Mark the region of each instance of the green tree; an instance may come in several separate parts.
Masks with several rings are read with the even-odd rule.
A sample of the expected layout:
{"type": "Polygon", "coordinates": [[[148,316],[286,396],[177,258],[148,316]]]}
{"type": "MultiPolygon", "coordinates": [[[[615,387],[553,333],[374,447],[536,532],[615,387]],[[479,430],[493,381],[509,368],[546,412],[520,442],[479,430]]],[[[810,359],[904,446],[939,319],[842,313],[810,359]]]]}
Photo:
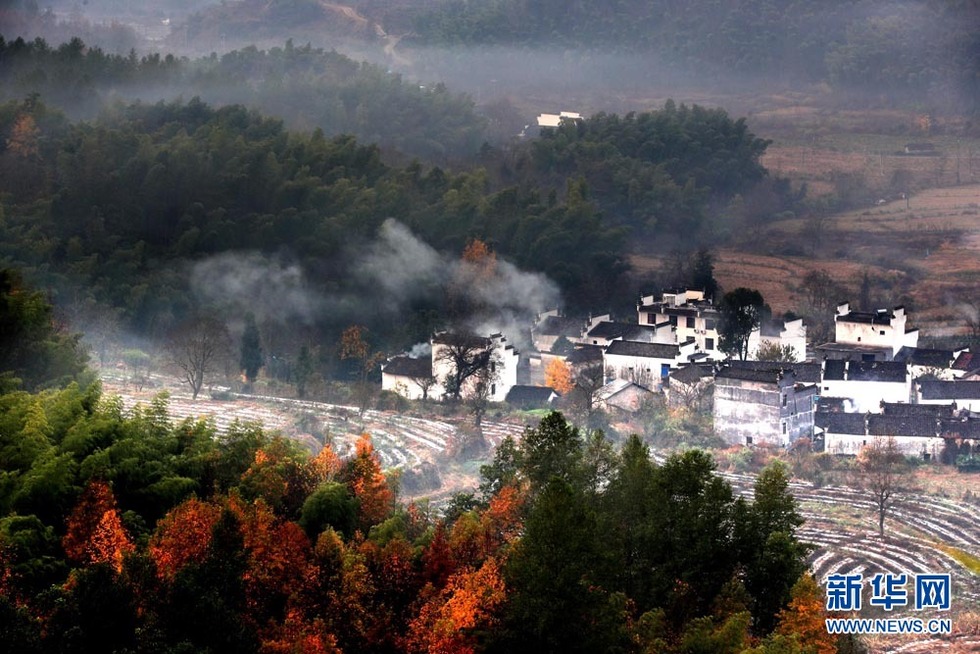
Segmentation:
{"type": "Polygon", "coordinates": [[[578,429],[570,424],[560,412],[552,411],[542,419],[537,428],[527,428],[522,436],[520,465],[533,493],[541,492],[553,477],[561,480],[577,488],[583,481],[582,469],[583,445],[578,429]]]}
{"type": "Polygon", "coordinates": [[[748,358],[749,336],[761,324],[765,305],[762,295],[756,290],[740,287],[725,294],[719,308],[721,314],[719,327],[720,349],[731,356],[736,356],[742,360],[748,358]]]}
{"type": "Polygon", "coordinates": [[[596,585],[597,571],[603,567],[604,551],[599,542],[594,514],[587,508],[585,496],[560,477],[552,477],[544,486],[525,524],[524,534],[509,560],[506,571],[508,586],[513,588],[501,636],[503,650],[517,652],[586,652],[609,651],[625,646],[625,617],[615,611],[615,599],[596,585]]]}
{"type": "Polygon", "coordinates": [[[27,289],[19,272],[3,268],[0,272],[0,391],[18,384],[29,390],[62,384],[80,377],[85,369],[87,356],[79,346],[80,335],[70,335],[55,326],[52,308],[42,293],[27,289]]]}
{"type": "Polygon", "coordinates": [[[337,482],[326,482],[308,496],[302,507],[299,523],[311,540],[315,541],[319,534],[327,528],[331,528],[349,538],[357,527],[358,507],[357,501],[350,493],[345,485],[337,482]]]}
{"type": "Polygon", "coordinates": [[[255,381],[261,368],[264,364],[264,359],[259,330],[254,315],[250,312],[245,315],[245,325],[240,348],[240,365],[248,385],[251,386],[255,381]]]}

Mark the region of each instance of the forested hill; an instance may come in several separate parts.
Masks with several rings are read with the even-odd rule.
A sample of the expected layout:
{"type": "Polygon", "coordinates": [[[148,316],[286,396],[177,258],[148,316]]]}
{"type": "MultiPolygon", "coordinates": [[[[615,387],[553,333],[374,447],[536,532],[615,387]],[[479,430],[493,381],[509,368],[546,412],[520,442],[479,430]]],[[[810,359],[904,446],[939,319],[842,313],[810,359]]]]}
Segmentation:
{"type": "MultiPolygon", "coordinates": [[[[329,140],[322,131],[290,132],[278,121],[236,105],[215,109],[201,101],[128,105],[118,101],[93,122],[72,122],[35,94],[0,106],[0,262],[22,268],[31,280],[56,290],[61,305],[116,307],[125,326],[143,336],[161,337],[200,307],[201,297],[219,295],[227,289],[194,272],[196,264],[227,254],[256,253],[277,271],[295,270],[308,280],[315,300],[302,309],[268,309],[281,323],[302,314],[298,329],[311,326],[326,339],[352,322],[368,325],[385,345],[396,348],[425,339],[436,322],[470,311],[452,294],[432,293],[433,280],[411,278],[445,268],[444,261],[422,270],[401,259],[406,244],[386,245],[410,271],[393,273],[377,244],[388,219],[395,219],[434,253],[456,259],[472,239],[482,240],[504,260],[552,279],[570,308],[585,310],[633,301],[631,288],[622,282],[628,252],[645,244],[694,247],[740,226],[792,208],[799,198],[784,181],[770,179],[758,161],[767,144],[721,111],[668,103],[662,110],[623,117],[603,115],[562,126],[507,150],[485,148],[464,173],[413,163],[403,167],[385,163],[377,145],[362,145],[348,135],[329,140]],[[388,296],[377,283],[406,275],[414,282],[388,296]],[[384,260],[368,277],[363,266],[366,253],[384,260]],[[199,294],[188,293],[193,276],[199,294]]],[[[537,311],[559,302],[556,292],[529,293],[525,280],[475,302],[477,308],[510,298],[532,297],[537,311]]],[[[128,70],[129,60],[107,58],[135,75],[164,75],[173,62],[154,60],[128,70]]],[[[251,271],[252,279],[271,276],[268,270],[251,271]]],[[[55,78],[56,66],[41,69],[55,78]]]]}
{"type": "Polygon", "coordinates": [[[423,43],[456,46],[487,44],[540,48],[549,47],[652,52],[665,61],[718,76],[751,74],[782,82],[827,81],[840,88],[884,94],[901,101],[940,94],[940,102],[974,110],[980,105],[980,84],[974,72],[980,68],[980,6],[971,1],[918,0],[891,2],[838,0],[696,0],[541,1],[493,0],[486,2],[444,0],[431,10],[420,10],[414,29],[423,43]]]}
{"type": "MultiPolygon", "coordinates": [[[[119,106],[94,123],[72,123],[34,98],[0,106],[0,260],[23,268],[31,278],[59,290],[62,300],[81,303],[91,300],[121,309],[127,325],[138,333],[159,336],[193,309],[186,263],[228,252],[256,252],[301,267],[321,299],[329,296],[342,304],[316,316],[327,328],[335,321],[375,321],[382,333],[420,340],[433,325],[415,322],[415,310],[447,316],[442,306],[411,307],[404,294],[386,297],[376,284],[362,289],[355,273],[387,218],[395,218],[433,248],[459,254],[470,239],[482,238],[504,257],[525,268],[546,273],[583,306],[607,296],[623,269],[623,232],[602,225],[597,209],[579,193],[570,193],[564,202],[527,185],[492,191],[484,171],[455,174],[415,163],[401,169],[383,164],[377,146],[359,144],[350,136],[327,140],[320,131],[309,134],[289,133],[280,123],[237,106],[214,109],[197,100],[179,104],[119,106]]],[[[424,294],[425,288],[410,288],[413,298],[424,294]]],[[[277,298],[282,313],[289,298],[277,298]]]]}
{"type": "Polygon", "coordinates": [[[262,50],[252,47],[194,60],[159,54],[119,56],[110,54],[76,39],[53,47],[40,39],[7,41],[0,35],[0,100],[20,99],[37,92],[49,106],[58,107],[74,119],[93,118],[109,100],[124,98],[154,101],[199,97],[212,104],[241,104],[283,119],[290,128],[304,130],[321,129],[328,135],[355,134],[360,140],[436,163],[473,156],[488,137],[486,120],[477,113],[470,97],[448,91],[444,85],[426,86],[408,82],[374,65],[354,61],[339,53],[287,42],[284,47],[262,50]]]}

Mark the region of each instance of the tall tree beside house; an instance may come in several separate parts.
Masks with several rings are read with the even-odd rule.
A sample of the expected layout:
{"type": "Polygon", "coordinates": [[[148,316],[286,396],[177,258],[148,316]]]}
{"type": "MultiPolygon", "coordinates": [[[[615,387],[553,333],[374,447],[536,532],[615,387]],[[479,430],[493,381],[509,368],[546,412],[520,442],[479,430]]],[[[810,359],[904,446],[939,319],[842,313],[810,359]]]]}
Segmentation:
{"type": "Polygon", "coordinates": [[[348,361],[356,365],[352,373],[355,377],[354,398],[362,415],[366,410],[375,391],[368,381],[369,376],[384,358],[381,352],[370,352],[370,347],[365,338],[366,328],[359,325],[350,325],[341,335],[339,356],[342,361],[348,361]]]}
{"type": "Polygon", "coordinates": [[[729,355],[744,360],[748,357],[749,339],[751,334],[761,323],[765,307],[763,297],[759,291],[743,287],[739,287],[725,294],[720,305],[721,318],[719,327],[720,337],[720,349],[729,355]]]}
{"type": "Polygon", "coordinates": [[[567,363],[561,359],[555,358],[550,361],[546,367],[545,372],[545,384],[553,389],[561,395],[565,395],[575,388],[571,369],[567,363]]]}
{"type": "Polygon", "coordinates": [[[260,334],[254,315],[250,312],[245,315],[245,326],[242,338],[240,353],[240,365],[248,385],[254,384],[261,368],[264,364],[264,355],[262,350],[260,334]]]}
{"type": "Polygon", "coordinates": [[[443,382],[448,396],[454,401],[460,401],[464,388],[464,384],[473,377],[477,378],[493,366],[493,345],[490,340],[467,332],[451,332],[439,335],[439,348],[435,358],[437,362],[446,362],[450,370],[443,382]]]}
{"type": "Polygon", "coordinates": [[[704,290],[706,298],[714,298],[720,289],[717,281],[714,276],[714,256],[707,248],[700,248],[691,258],[690,280],[693,288],[704,290]]]}

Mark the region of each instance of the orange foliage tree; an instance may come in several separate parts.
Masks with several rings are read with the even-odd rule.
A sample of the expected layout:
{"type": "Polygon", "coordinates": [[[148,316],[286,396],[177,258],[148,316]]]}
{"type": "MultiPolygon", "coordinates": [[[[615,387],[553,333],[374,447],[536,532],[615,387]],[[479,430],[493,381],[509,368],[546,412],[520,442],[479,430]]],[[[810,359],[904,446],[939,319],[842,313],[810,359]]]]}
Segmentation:
{"type": "Polygon", "coordinates": [[[345,464],[340,476],[341,480],[348,485],[359,503],[359,526],[366,532],[372,526],[381,522],[388,516],[394,505],[394,495],[382,471],[369,434],[365,433],[357,440],[355,456],[345,464]]]}
{"type": "Polygon", "coordinates": [[[127,553],[134,551],[134,547],[122,524],[115,498],[109,485],[103,481],[93,480],[85,488],[78,503],[73,510],[66,523],[66,533],[62,541],[65,552],[69,559],[84,564],[110,563],[117,571],[121,571],[123,558],[127,553]]]}
{"type": "Polygon", "coordinates": [[[453,575],[442,592],[424,605],[415,619],[411,622],[406,640],[407,649],[411,652],[421,654],[470,654],[476,651],[476,641],[475,632],[492,629],[498,622],[497,614],[506,597],[506,590],[496,558],[488,558],[478,570],[465,570],[453,575]]]}
{"type": "Polygon", "coordinates": [[[39,157],[38,143],[40,132],[32,115],[24,113],[16,119],[7,142],[8,149],[19,158],[26,159],[39,157]]]}
{"type": "Polygon", "coordinates": [[[221,514],[221,508],[216,505],[191,498],[171,510],[159,523],[149,545],[149,552],[156,566],[158,575],[162,578],[171,578],[188,563],[201,561],[205,559],[212,536],[212,531],[221,514]]]}
{"type": "Polygon", "coordinates": [[[460,258],[481,276],[489,277],[496,271],[496,255],[486,243],[479,239],[471,239],[467,244],[460,258]]]}
{"type": "Polygon", "coordinates": [[[423,553],[423,567],[422,574],[424,582],[431,584],[438,589],[442,589],[455,569],[452,553],[446,534],[446,529],[443,522],[439,522],[435,529],[433,537],[423,553]]]}
{"type": "Polygon", "coordinates": [[[806,572],[796,583],[791,591],[791,600],[788,606],[779,613],[776,632],[786,635],[796,634],[800,642],[806,644],[807,650],[819,654],[833,654],[837,651],[833,637],[827,632],[825,621],[827,616],[824,603],[825,599],[824,594],[812,576],[806,572]]]}
{"type": "Polygon", "coordinates": [[[316,457],[310,460],[309,465],[310,470],[309,474],[313,481],[313,488],[331,479],[339,472],[342,466],[342,462],[329,445],[324,445],[316,457]]]}
{"type": "Polygon", "coordinates": [[[341,650],[338,646],[336,638],[328,632],[324,623],[321,619],[306,619],[298,609],[291,609],[287,614],[283,624],[275,628],[273,633],[263,640],[260,651],[264,654],[341,654],[341,650]]]}
{"type": "Polygon", "coordinates": [[[554,358],[547,365],[545,371],[545,384],[553,389],[562,395],[568,394],[574,387],[574,382],[572,372],[567,363],[560,359],[554,358]]]}
{"type": "Polygon", "coordinates": [[[297,524],[277,519],[270,506],[260,499],[247,506],[240,503],[233,498],[232,507],[240,513],[244,546],[248,554],[247,568],[243,576],[249,606],[258,616],[267,615],[271,605],[284,600],[302,583],[307,574],[311,551],[310,544],[305,534],[297,524]]]}

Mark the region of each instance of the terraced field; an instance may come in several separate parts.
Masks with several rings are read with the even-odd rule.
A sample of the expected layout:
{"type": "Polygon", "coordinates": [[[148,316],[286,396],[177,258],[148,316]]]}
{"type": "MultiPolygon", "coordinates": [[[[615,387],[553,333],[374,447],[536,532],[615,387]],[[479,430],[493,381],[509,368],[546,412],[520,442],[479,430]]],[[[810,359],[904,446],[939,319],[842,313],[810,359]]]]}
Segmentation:
{"type": "MultiPolygon", "coordinates": [[[[951,572],[953,583],[953,609],[950,614],[960,632],[947,639],[897,637],[872,641],[873,651],[885,654],[921,654],[940,650],[952,653],[980,651],[980,633],[976,628],[980,605],[980,577],[962,562],[980,556],[980,506],[922,494],[902,494],[888,518],[885,537],[877,535],[875,510],[868,494],[848,487],[815,487],[805,482],[794,482],[790,488],[800,503],[806,522],[800,530],[802,538],[816,546],[809,559],[812,571],[821,583],[834,573],[862,573],[866,579],[878,572],[905,574],[951,572]]],[[[473,489],[477,481],[478,462],[462,465],[449,459],[447,451],[464,430],[464,419],[434,418],[370,410],[361,419],[355,407],[272,397],[239,396],[233,401],[193,400],[179,388],[171,388],[170,411],[174,418],[201,417],[212,419],[220,431],[238,420],[257,421],[302,441],[315,451],[327,437],[341,456],[350,454],[361,431],[370,432],[384,467],[416,470],[428,464],[439,470],[439,486],[420,493],[438,502],[455,491],[473,489]],[[317,425],[318,438],[308,431],[311,421],[317,425]]],[[[484,436],[493,448],[507,435],[520,436],[524,425],[485,420],[484,436]]],[[[120,395],[127,407],[150,400],[152,393],[138,393],[107,379],[106,391],[120,395]]],[[[751,497],[755,476],[746,474],[722,473],[738,493],[751,497]]]]}

